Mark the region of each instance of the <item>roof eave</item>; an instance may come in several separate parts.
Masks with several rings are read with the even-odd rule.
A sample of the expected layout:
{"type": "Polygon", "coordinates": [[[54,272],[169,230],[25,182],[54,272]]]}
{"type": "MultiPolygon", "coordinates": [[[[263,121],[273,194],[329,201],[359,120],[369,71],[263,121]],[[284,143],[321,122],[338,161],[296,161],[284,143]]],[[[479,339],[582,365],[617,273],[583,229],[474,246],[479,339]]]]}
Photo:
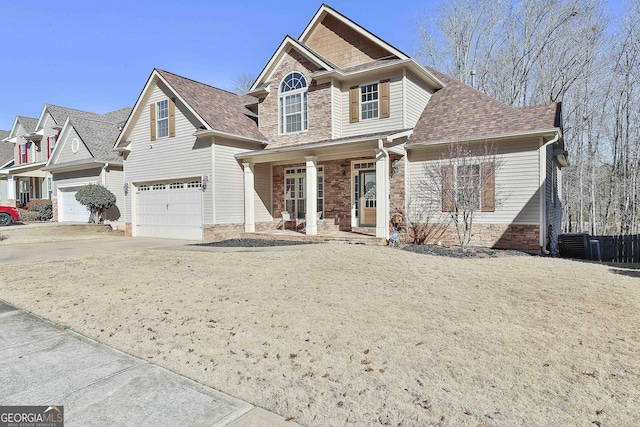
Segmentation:
{"type": "Polygon", "coordinates": [[[382,63],[367,69],[359,70],[351,72],[347,72],[337,69],[317,71],[311,75],[319,84],[325,83],[334,78],[340,81],[352,78],[363,77],[369,74],[377,73],[384,70],[387,71],[405,67],[409,68],[416,73],[419,77],[436,90],[444,88],[445,84],[439,79],[425,68],[420,66],[414,59],[404,59],[397,62],[386,64],[382,63]]]}
{"type": "Polygon", "coordinates": [[[93,161],[80,164],[69,164],[49,165],[41,169],[44,171],[53,172],[67,172],[71,171],[92,169],[98,167],[102,167],[107,164],[113,164],[122,165],[121,162],[108,161],[94,160],[93,161]]]}
{"type": "Polygon", "coordinates": [[[454,143],[469,143],[487,141],[494,141],[524,137],[542,137],[547,136],[552,137],[556,135],[556,134],[561,135],[561,130],[558,128],[554,128],[550,129],[536,130],[532,131],[508,133],[504,134],[498,134],[479,136],[472,136],[468,137],[434,141],[424,142],[417,142],[413,143],[409,142],[406,146],[407,149],[425,148],[454,143]]]}
{"type": "Polygon", "coordinates": [[[251,142],[262,144],[264,146],[268,144],[268,141],[260,139],[239,135],[222,131],[211,129],[201,129],[191,134],[199,138],[214,137],[222,137],[251,142]]]}

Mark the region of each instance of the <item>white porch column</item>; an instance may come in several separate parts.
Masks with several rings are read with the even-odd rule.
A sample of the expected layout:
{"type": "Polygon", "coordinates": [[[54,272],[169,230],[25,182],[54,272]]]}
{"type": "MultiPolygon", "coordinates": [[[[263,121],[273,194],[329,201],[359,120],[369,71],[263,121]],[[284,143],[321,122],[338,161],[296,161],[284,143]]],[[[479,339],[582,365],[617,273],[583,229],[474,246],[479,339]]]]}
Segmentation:
{"type": "Polygon", "coordinates": [[[306,218],[306,235],[317,235],[317,166],[316,164],[317,158],[313,156],[305,157],[306,161],[306,187],[305,196],[306,218]]]}
{"type": "Polygon", "coordinates": [[[380,141],[379,146],[380,148],[376,150],[376,237],[381,238],[389,239],[390,204],[389,195],[389,158],[388,153],[383,147],[380,141]]]}
{"type": "Polygon", "coordinates": [[[8,175],[7,180],[7,199],[10,200],[16,200],[16,183],[13,175],[8,175]]]}
{"type": "Polygon", "coordinates": [[[255,190],[254,175],[254,170],[253,172],[254,165],[250,163],[243,163],[244,175],[244,206],[245,228],[245,232],[251,233],[255,232],[255,211],[254,207],[255,203],[254,194],[255,190]]]}

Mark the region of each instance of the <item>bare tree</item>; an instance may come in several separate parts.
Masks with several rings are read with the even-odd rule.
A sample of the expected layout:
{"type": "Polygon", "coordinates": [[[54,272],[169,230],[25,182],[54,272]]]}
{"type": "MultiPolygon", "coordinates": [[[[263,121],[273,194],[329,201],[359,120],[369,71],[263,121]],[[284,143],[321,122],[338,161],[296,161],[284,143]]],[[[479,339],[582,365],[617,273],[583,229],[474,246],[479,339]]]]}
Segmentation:
{"type": "Polygon", "coordinates": [[[457,143],[450,143],[447,151],[436,161],[428,161],[424,163],[425,177],[418,184],[418,199],[424,206],[432,208],[440,205],[442,214],[441,218],[448,219],[455,229],[458,243],[462,251],[466,250],[474,235],[475,216],[479,212],[492,212],[505,200],[496,191],[495,181],[497,172],[502,165],[502,158],[496,155],[491,144],[483,144],[457,143]]]}
{"type": "Polygon", "coordinates": [[[257,77],[254,73],[246,72],[242,72],[237,74],[233,78],[233,86],[232,91],[237,94],[241,95],[246,93],[250,89],[257,77]]]}

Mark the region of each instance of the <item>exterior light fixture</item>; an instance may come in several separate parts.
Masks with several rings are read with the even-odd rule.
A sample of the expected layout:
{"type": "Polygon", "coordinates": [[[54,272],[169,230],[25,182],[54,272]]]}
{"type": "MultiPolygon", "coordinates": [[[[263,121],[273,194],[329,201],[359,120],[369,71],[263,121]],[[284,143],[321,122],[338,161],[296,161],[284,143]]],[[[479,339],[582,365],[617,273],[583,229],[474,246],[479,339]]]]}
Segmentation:
{"type": "Polygon", "coordinates": [[[346,175],[346,166],[344,162],[343,161],[340,165],[340,167],[341,175],[344,176],[346,175]]]}
{"type": "Polygon", "coordinates": [[[128,195],[129,189],[129,183],[125,182],[123,186],[123,189],[125,196],[128,195]]]}
{"type": "Polygon", "coordinates": [[[202,187],[203,191],[206,190],[207,185],[209,178],[209,176],[207,175],[203,175],[202,178],[202,187]]]}

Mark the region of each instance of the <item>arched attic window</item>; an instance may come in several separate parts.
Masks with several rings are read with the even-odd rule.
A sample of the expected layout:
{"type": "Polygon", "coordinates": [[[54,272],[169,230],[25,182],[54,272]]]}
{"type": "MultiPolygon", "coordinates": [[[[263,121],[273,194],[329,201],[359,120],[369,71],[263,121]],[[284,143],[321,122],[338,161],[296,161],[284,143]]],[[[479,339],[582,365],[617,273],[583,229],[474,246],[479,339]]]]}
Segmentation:
{"type": "Polygon", "coordinates": [[[292,72],[285,77],[282,82],[279,89],[279,130],[281,134],[292,133],[308,130],[307,93],[307,84],[306,80],[302,74],[298,72],[292,72]]]}

